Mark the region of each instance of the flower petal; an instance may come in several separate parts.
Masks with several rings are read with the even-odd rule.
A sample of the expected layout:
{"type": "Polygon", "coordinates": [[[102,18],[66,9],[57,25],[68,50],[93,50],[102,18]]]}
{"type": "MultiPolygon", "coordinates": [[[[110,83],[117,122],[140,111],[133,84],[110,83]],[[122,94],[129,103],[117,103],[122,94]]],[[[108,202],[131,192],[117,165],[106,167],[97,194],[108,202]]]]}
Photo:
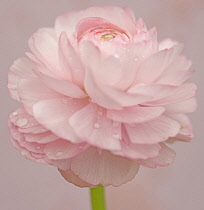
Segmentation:
{"type": "Polygon", "coordinates": [[[137,106],[139,107],[129,107],[125,108],[122,110],[107,110],[107,116],[108,118],[114,120],[112,121],[117,121],[125,123],[142,123],[148,121],[149,121],[160,116],[165,110],[163,107],[141,107],[137,106]]]}
{"type": "Polygon", "coordinates": [[[86,187],[93,188],[97,187],[96,185],[92,185],[84,181],[74,174],[72,170],[64,170],[58,169],[60,173],[64,178],[64,179],[70,183],[72,183],[77,186],[80,187],[86,187]]]}
{"type": "Polygon", "coordinates": [[[86,145],[85,143],[79,144],[74,144],[70,142],[66,141],[68,140],[59,139],[59,140],[53,142],[45,145],[44,151],[46,155],[49,159],[56,160],[72,158],[73,157],[84,151],[86,149],[86,145]]]}
{"type": "Polygon", "coordinates": [[[33,72],[32,70],[34,66],[28,59],[29,58],[23,57],[25,58],[21,58],[15,61],[13,65],[10,68],[10,70],[8,76],[8,88],[12,98],[13,98],[16,100],[20,101],[20,99],[17,90],[19,82],[21,79],[30,78],[35,78],[37,77],[33,72]]]}
{"type": "Polygon", "coordinates": [[[138,165],[133,161],[119,156],[113,155],[109,152],[103,150],[100,155],[96,148],[93,148],[93,147],[88,149],[84,152],[74,158],[73,159],[71,163],[71,170],[84,181],[90,184],[94,185],[98,185],[109,186],[107,185],[119,186],[133,179],[137,173],[139,169],[139,165],[138,165]]]}
{"type": "Polygon", "coordinates": [[[155,81],[162,73],[168,66],[169,64],[173,62],[176,57],[181,51],[181,46],[179,45],[166,50],[160,51],[149,57],[142,63],[138,71],[137,72],[136,77],[135,84],[140,83],[151,83],[155,81]]]}
{"type": "Polygon", "coordinates": [[[120,149],[120,143],[119,139],[121,138],[121,133],[120,126],[119,126],[115,128],[113,126],[113,121],[106,118],[104,110],[100,110],[99,107],[93,104],[90,104],[85,107],[79,111],[74,114],[70,119],[70,123],[73,128],[79,137],[85,139],[83,140],[90,144],[104,149],[120,149]]]}
{"type": "Polygon", "coordinates": [[[164,116],[161,116],[149,122],[134,124],[125,124],[126,129],[130,140],[132,143],[139,144],[153,144],[167,140],[169,137],[173,137],[177,135],[180,129],[180,126],[178,122],[169,118],[164,116]]]}
{"type": "Polygon", "coordinates": [[[83,99],[76,99],[63,98],[59,99],[54,99],[46,100],[36,103],[33,107],[34,116],[39,122],[58,136],[62,138],[66,139],[72,142],[76,142],[79,141],[69,123],[69,119],[72,114],[78,110],[82,108],[87,105],[87,100],[83,99]]]}
{"type": "Polygon", "coordinates": [[[142,160],[136,161],[140,164],[147,167],[152,168],[156,168],[158,166],[167,166],[172,163],[175,157],[176,153],[164,144],[161,144],[162,149],[160,151],[159,155],[157,157],[148,159],[146,160],[142,160]]]}

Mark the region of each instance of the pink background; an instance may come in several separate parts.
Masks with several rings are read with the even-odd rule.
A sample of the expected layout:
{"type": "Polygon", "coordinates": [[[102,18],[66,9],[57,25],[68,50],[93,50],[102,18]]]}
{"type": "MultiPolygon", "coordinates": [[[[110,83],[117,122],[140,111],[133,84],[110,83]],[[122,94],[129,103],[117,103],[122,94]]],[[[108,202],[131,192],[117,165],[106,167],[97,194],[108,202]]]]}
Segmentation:
{"type": "Polygon", "coordinates": [[[23,157],[12,146],[9,140],[9,135],[7,127],[7,116],[19,105],[8,96],[7,85],[7,71],[14,59],[21,57],[28,48],[27,41],[30,35],[40,27],[48,26],[52,26],[56,16],[69,10],[85,8],[91,5],[103,5],[107,4],[120,5],[128,5],[133,7],[137,17],[142,16],[149,27],[156,25],[158,29],[160,39],[167,37],[171,37],[185,43],[185,52],[194,63],[193,68],[198,71],[191,80],[195,82],[199,85],[199,91],[198,93],[200,108],[192,117],[196,133],[196,137],[192,143],[179,143],[173,146],[177,153],[177,157],[175,163],[171,166],[166,168],[152,169],[142,168],[134,181],[119,188],[108,187],[107,192],[108,210],[204,210],[204,201],[203,197],[204,193],[204,166],[203,162],[204,158],[203,119],[203,112],[204,102],[203,98],[204,84],[204,2],[203,0],[123,0],[91,0],[35,0],[31,1],[25,0],[0,0],[0,83],[1,105],[0,160],[0,210],[90,210],[88,190],[78,188],[64,181],[60,176],[54,167],[37,164],[27,160],[23,157]]]}

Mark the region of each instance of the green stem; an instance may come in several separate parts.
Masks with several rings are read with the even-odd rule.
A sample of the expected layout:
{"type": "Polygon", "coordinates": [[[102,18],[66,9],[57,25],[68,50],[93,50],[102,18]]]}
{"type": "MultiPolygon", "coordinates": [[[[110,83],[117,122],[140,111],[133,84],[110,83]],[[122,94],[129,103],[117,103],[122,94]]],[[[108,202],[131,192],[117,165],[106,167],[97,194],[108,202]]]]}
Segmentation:
{"type": "Polygon", "coordinates": [[[103,186],[99,186],[96,188],[91,188],[90,190],[91,200],[92,206],[92,210],[106,210],[105,199],[104,191],[104,187],[103,186]]]}

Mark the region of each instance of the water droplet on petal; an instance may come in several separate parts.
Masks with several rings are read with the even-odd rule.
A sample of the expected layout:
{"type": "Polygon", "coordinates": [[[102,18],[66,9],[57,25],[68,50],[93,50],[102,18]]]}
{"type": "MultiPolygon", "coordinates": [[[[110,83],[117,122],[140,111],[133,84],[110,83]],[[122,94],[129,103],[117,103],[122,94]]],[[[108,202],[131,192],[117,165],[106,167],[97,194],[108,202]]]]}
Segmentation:
{"type": "Polygon", "coordinates": [[[26,126],[28,123],[29,122],[28,119],[24,118],[19,118],[16,123],[18,125],[16,126],[22,127],[26,126]]]}
{"type": "Polygon", "coordinates": [[[17,116],[19,114],[17,112],[13,112],[12,114],[13,116],[17,116]]]}
{"type": "Polygon", "coordinates": [[[64,153],[62,152],[57,152],[55,155],[58,157],[62,155],[64,153]]]}
{"type": "Polygon", "coordinates": [[[96,123],[94,125],[95,130],[96,129],[100,128],[100,124],[96,123]]]}

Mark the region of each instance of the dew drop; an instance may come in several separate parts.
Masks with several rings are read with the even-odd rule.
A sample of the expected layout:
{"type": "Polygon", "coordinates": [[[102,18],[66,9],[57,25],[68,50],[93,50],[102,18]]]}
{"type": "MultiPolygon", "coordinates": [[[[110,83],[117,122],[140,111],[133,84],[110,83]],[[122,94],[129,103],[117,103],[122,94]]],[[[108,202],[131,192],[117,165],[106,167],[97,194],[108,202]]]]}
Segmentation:
{"type": "Polygon", "coordinates": [[[95,130],[96,129],[100,128],[100,124],[96,123],[94,125],[95,130]]]}
{"type": "Polygon", "coordinates": [[[64,153],[62,152],[57,152],[55,155],[58,157],[62,155],[64,153]]]}
{"type": "Polygon", "coordinates": [[[28,119],[24,118],[19,118],[16,123],[18,125],[16,126],[22,127],[26,126],[28,123],[29,122],[28,119]]]}
{"type": "Polygon", "coordinates": [[[13,112],[12,114],[13,116],[17,116],[19,114],[17,112],[13,112]]]}

